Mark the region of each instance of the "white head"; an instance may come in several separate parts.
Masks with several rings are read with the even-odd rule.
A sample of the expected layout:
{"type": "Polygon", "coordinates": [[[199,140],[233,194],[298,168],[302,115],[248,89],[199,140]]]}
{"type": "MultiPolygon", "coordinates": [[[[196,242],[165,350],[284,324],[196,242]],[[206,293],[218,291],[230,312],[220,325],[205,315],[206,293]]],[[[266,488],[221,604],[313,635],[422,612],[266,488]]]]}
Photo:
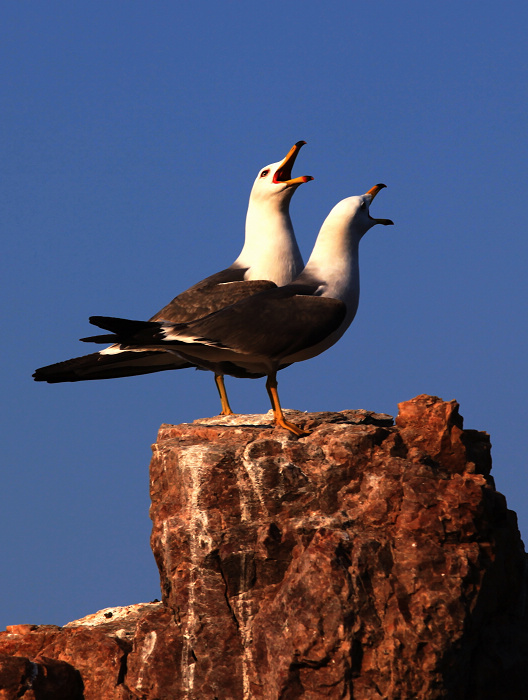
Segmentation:
{"type": "Polygon", "coordinates": [[[328,226],[335,230],[339,230],[345,235],[359,241],[364,234],[376,224],[393,225],[392,221],[388,219],[381,219],[371,217],[369,210],[371,203],[381,189],[387,186],[383,184],[378,184],[373,187],[365,194],[358,196],[352,196],[342,200],[335,205],[328,215],[323,225],[323,229],[328,226]]]}
{"type": "Polygon", "coordinates": [[[279,207],[288,205],[294,192],[300,184],[313,180],[313,176],[301,176],[296,178],[292,178],[292,169],[298,154],[303,145],[305,145],[306,141],[298,141],[290,150],[286,156],[282,161],[268,165],[261,169],[253,185],[250,196],[250,203],[254,204],[263,203],[270,203],[279,207]]]}

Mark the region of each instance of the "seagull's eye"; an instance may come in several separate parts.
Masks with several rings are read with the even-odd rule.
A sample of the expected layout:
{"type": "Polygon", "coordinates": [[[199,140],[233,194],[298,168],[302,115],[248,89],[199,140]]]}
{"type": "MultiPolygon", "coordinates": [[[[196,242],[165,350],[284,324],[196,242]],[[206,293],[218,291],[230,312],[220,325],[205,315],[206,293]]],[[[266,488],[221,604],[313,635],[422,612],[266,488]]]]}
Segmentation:
{"type": "Polygon", "coordinates": [[[260,177],[262,178],[266,177],[269,173],[269,169],[266,169],[261,172],[260,177]]]}
{"type": "Polygon", "coordinates": [[[364,201],[362,201],[360,205],[361,210],[362,209],[366,209],[366,202],[364,201]]]}

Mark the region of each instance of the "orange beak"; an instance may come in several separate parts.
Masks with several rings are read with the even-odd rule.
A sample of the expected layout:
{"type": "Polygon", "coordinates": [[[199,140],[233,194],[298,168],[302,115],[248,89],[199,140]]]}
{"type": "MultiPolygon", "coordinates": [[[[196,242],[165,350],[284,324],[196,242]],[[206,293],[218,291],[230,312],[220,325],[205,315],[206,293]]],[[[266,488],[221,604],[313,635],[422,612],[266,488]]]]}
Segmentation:
{"type": "Polygon", "coordinates": [[[291,179],[292,169],[298,154],[303,145],[305,145],[306,141],[297,141],[280,164],[273,177],[273,182],[280,183],[290,186],[297,185],[315,179],[311,176],[303,176],[291,179]]]}
{"type": "MultiPolygon", "coordinates": [[[[366,194],[371,196],[371,202],[376,196],[380,190],[386,187],[386,185],[380,183],[371,188],[366,194]]],[[[394,225],[393,221],[389,219],[374,219],[373,217],[369,217],[376,223],[386,225],[394,225]]]]}

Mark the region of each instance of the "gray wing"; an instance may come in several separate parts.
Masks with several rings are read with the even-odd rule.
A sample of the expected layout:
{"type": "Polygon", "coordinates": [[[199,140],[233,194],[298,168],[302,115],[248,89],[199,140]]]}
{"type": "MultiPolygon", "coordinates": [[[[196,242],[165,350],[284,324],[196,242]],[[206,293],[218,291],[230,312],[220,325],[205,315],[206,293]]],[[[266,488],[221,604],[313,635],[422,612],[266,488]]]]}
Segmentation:
{"type": "MultiPolygon", "coordinates": [[[[103,355],[96,353],[74,358],[37,369],[33,375],[34,381],[44,381],[50,383],[57,383],[117,378],[147,374],[166,370],[187,368],[194,366],[172,353],[161,350],[138,350],[132,351],[123,351],[113,354],[103,355]]],[[[243,281],[245,269],[232,267],[217,273],[203,280],[179,295],[154,316],[151,320],[164,320],[177,323],[189,321],[200,318],[263,290],[277,287],[272,281],[243,281]]]]}
{"type": "MultiPolygon", "coordinates": [[[[185,325],[185,336],[195,336],[197,343],[231,350],[246,355],[259,355],[274,358],[287,356],[316,345],[321,342],[340,326],[346,316],[346,305],[341,300],[305,294],[293,285],[283,287],[261,293],[204,318],[185,325]]],[[[192,354],[192,346],[187,344],[188,352],[192,354]]]]}
{"type": "Polygon", "coordinates": [[[216,361],[221,361],[221,350],[228,350],[239,354],[275,358],[285,357],[318,344],[339,328],[346,315],[346,305],[340,300],[312,295],[314,291],[294,285],[289,285],[260,293],[198,320],[181,324],[136,321],[107,317],[91,317],[90,322],[113,333],[113,335],[94,336],[83,340],[93,342],[118,342],[124,347],[165,347],[180,351],[188,358],[192,358],[194,348],[212,348],[216,361]]]}
{"type": "Polygon", "coordinates": [[[272,281],[260,280],[247,281],[243,279],[246,269],[232,267],[215,274],[203,280],[180,294],[152,317],[150,321],[158,321],[162,320],[174,323],[186,323],[201,318],[267,289],[277,288],[272,281]]]}

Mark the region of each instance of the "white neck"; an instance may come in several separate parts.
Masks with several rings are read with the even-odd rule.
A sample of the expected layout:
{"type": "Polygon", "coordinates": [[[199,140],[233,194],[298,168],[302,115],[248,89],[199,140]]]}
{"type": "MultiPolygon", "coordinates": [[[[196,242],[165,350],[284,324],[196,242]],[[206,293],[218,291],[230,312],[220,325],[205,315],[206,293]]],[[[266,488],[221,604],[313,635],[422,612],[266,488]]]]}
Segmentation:
{"type": "Polygon", "coordinates": [[[246,220],[245,241],[243,248],[235,263],[239,266],[248,268],[244,279],[253,280],[260,279],[273,281],[279,286],[289,283],[303,270],[303,261],[295,237],[289,211],[289,197],[285,200],[276,199],[256,200],[250,197],[246,220]]]}
{"type": "Polygon", "coordinates": [[[360,286],[359,275],[359,242],[362,235],[341,218],[331,213],[322,225],[313,250],[305,269],[305,275],[320,282],[319,295],[339,299],[345,302],[348,310],[354,314],[358,307],[360,286]]]}

